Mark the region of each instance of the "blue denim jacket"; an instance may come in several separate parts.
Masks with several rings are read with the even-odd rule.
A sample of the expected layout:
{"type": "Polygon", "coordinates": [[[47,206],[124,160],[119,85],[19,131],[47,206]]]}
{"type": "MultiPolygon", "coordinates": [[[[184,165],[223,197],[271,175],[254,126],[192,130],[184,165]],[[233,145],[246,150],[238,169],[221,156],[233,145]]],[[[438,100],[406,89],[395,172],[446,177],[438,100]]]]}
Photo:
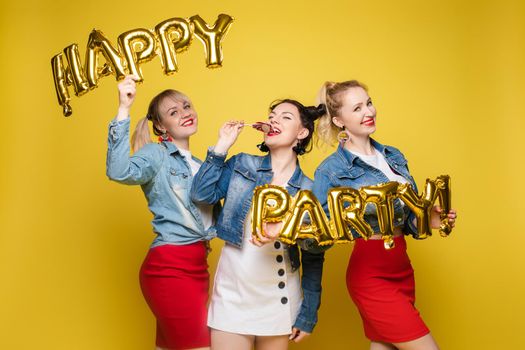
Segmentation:
{"type": "MultiPolygon", "coordinates": [[[[390,181],[383,172],[371,166],[340,145],[337,150],[323,161],[318,167],[315,172],[314,178],[313,193],[323,206],[324,211],[329,215],[327,203],[327,194],[330,189],[334,187],[351,187],[357,189],[366,186],[376,185],[390,181]]],[[[417,192],[417,188],[413,178],[408,170],[407,161],[401,152],[396,148],[389,146],[385,146],[372,139],[371,141],[374,148],[383,154],[388,165],[397,173],[407,179],[417,192]]],[[[396,199],[394,203],[394,227],[401,227],[405,234],[417,234],[417,227],[412,223],[415,216],[409,208],[401,203],[400,199],[396,199]]],[[[372,228],[374,232],[379,233],[379,228],[376,210],[374,204],[366,204],[364,219],[372,228]]],[[[353,232],[354,237],[359,237],[358,232],[353,232]]]]}
{"type": "Polygon", "coordinates": [[[157,235],[151,247],[167,244],[185,245],[200,241],[209,240],[215,236],[214,231],[210,229],[206,232],[199,211],[191,201],[189,193],[192,180],[191,168],[187,161],[172,142],[153,143],[147,144],[130,157],[130,149],[129,136],[130,118],[118,122],[112,121],[109,127],[107,161],[107,176],[112,180],[129,185],[141,185],[143,191],[148,202],[148,206],[154,217],[152,221],[153,230],[157,235]]]}
{"type": "MultiPolygon", "coordinates": [[[[216,226],[218,237],[239,248],[242,244],[244,221],[248,214],[252,202],[253,190],[258,186],[271,183],[273,175],[270,156],[255,156],[242,153],[234,156],[225,162],[226,156],[209,151],[206,159],[193,181],[191,192],[192,200],[196,203],[215,204],[224,198],[224,206],[218,218],[216,226]]],[[[294,326],[306,332],[311,332],[317,322],[317,311],[320,306],[322,270],[324,259],[324,253],[315,254],[301,249],[301,258],[299,258],[299,249],[296,244],[288,247],[293,268],[297,269],[302,260],[302,280],[303,300],[300,311],[294,326]]],[[[298,165],[287,186],[288,193],[293,196],[301,189],[311,189],[312,181],[305,176],[298,165]]]]}

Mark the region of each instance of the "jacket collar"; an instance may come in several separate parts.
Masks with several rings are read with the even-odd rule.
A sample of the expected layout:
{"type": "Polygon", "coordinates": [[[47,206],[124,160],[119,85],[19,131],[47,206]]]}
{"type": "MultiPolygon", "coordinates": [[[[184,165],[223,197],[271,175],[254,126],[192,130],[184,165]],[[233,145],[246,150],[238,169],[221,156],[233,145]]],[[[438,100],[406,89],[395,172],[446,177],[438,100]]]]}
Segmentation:
{"type": "MultiPolygon", "coordinates": [[[[292,176],[288,182],[289,185],[298,189],[300,189],[303,176],[304,176],[300,166],[298,159],[296,163],[296,168],[292,176]]],[[[270,154],[267,154],[267,155],[263,157],[261,162],[258,168],[257,167],[257,171],[271,171],[272,169],[271,162],[271,158],[270,154]]]]}
{"type": "Polygon", "coordinates": [[[174,143],[167,141],[162,141],[161,143],[167,150],[169,154],[179,153],[180,155],[180,152],[176,145],[174,143]]]}
{"type": "MultiPolygon", "coordinates": [[[[344,148],[342,144],[339,144],[337,151],[337,153],[342,160],[347,163],[348,167],[352,167],[355,161],[359,157],[354,154],[348,150],[344,148]]],[[[372,146],[386,158],[390,157],[393,153],[393,150],[388,146],[386,146],[378,142],[371,138],[371,142],[372,146]]]]}

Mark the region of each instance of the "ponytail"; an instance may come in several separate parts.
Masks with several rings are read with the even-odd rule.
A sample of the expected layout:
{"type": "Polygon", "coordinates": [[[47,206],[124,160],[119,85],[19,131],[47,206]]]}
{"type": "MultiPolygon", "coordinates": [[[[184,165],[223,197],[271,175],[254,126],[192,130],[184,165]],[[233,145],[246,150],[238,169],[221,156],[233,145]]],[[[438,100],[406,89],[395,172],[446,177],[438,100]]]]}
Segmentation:
{"type": "Polygon", "coordinates": [[[326,105],[325,114],[320,116],[316,130],[316,144],[322,143],[326,145],[332,146],[335,139],[339,130],[333,123],[328,102],[329,99],[327,95],[327,91],[331,90],[336,83],[327,81],[322,86],[318,94],[317,99],[318,103],[326,105]]]}
{"type": "Polygon", "coordinates": [[[152,142],[151,136],[148,123],[148,119],[149,118],[145,117],[139,120],[133,133],[131,141],[133,152],[136,152],[144,146],[144,145],[152,142]]]}
{"type": "Polygon", "coordinates": [[[334,124],[332,118],[339,116],[343,103],[343,93],[352,88],[359,87],[368,92],[366,85],[356,80],[348,80],[350,81],[338,82],[334,82],[328,81],[323,84],[317,96],[318,103],[323,103],[326,107],[326,112],[319,120],[316,132],[317,145],[320,142],[327,145],[332,146],[337,139],[337,135],[342,130],[334,124]]]}

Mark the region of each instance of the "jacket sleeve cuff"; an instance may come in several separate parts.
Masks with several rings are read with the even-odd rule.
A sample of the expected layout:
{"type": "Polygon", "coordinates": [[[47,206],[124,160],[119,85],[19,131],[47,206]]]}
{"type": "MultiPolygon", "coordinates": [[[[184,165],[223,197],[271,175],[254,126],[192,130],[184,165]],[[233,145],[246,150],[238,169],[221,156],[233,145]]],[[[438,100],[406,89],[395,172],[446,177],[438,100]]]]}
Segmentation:
{"type": "Polygon", "coordinates": [[[227,154],[225,153],[217,153],[213,150],[213,146],[208,149],[206,160],[215,165],[219,165],[220,166],[224,164],[226,159],[227,154]]]}
{"type": "Polygon", "coordinates": [[[324,252],[333,246],[334,245],[330,245],[320,246],[318,242],[313,238],[307,238],[305,239],[298,239],[297,241],[297,245],[302,249],[309,252],[314,253],[320,253],[324,252]]]}
{"type": "Polygon", "coordinates": [[[304,296],[298,316],[294,325],[297,328],[306,332],[311,333],[313,330],[317,322],[317,315],[321,300],[321,291],[317,292],[311,292],[303,289],[303,294],[304,296]]]}
{"type": "Polygon", "coordinates": [[[311,333],[312,333],[315,326],[315,324],[314,322],[310,322],[300,316],[298,316],[294,325],[294,327],[306,332],[311,333]]]}
{"type": "Polygon", "coordinates": [[[129,117],[125,119],[120,121],[117,121],[114,119],[110,122],[109,127],[109,140],[113,142],[115,142],[122,138],[125,133],[129,130],[130,121],[129,117]]]}

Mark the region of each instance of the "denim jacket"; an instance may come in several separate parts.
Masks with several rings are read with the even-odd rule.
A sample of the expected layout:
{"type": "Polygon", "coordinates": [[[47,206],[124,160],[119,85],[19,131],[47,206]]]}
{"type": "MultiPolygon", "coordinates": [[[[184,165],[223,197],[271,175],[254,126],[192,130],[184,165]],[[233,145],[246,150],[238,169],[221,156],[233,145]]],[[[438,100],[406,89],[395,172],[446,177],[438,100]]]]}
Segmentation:
{"type": "MultiPolygon", "coordinates": [[[[329,190],[334,187],[351,187],[357,189],[366,186],[376,185],[390,181],[383,172],[371,166],[355,155],[340,145],[337,150],[323,161],[318,167],[315,172],[313,189],[313,193],[323,206],[324,211],[329,215],[327,204],[327,195],[329,190]]],[[[414,180],[410,173],[407,165],[407,161],[401,152],[397,149],[393,147],[383,145],[372,139],[371,141],[373,146],[377,151],[382,153],[389,166],[397,173],[407,179],[417,193],[417,188],[414,180]]],[[[401,227],[405,234],[417,234],[417,227],[412,223],[415,216],[409,208],[401,203],[400,199],[396,199],[394,203],[394,227],[401,227]]],[[[375,233],[379,232],[378,220],[375,206],[371,204],[366,205],[364,219],[371,227],[375,233]]],[[[360,237],[354,230],[353,232],[354,237],[360,237]]]]}
{"type": "MultiPolygon", "coordinates": [[[[225,162],[226,156],[209,151],[206,159],[193,181],[191,192],[192,200],[196,203],[215,204],[224,198],[224,205],[217,221],[216,228],[218,237],[235,246],[241,247],[244,227],[244,221],[248,214],[252,203],[253,190],[258,186],[271,183],[273,175],[270,156],[255,156],[242,153],[234,156],[225,162]]],[[[301,258],[299,258],[299,249],[296,244],[288,247],[293,270],[299,268],[300,260],[302,261],[302,280],[303,300],[298,317],[294,326],[306,332],[311,332],[317,322],[317,311],[320,306],[322,270],[324,259],[324,253],[315,254],[301,249],[301,258]]],[[[293,196],[301,189],[311,189],[312,181],[304,175],[298,164],[297,168],[288,183],[287,190],[289,194],[293,196]]]]}
{"type": "MultiPolygon", "coordinates": [[[[196,242],[209,240],[214,237],[214,231],[209,229],[205,232],[200,213],[190,199],[189,192],[192,180],[192,175],[190,165],[172,142],[153,143],[147,144],[130,157],[129,133],[130,119],[128,118],[122,121],[112,121],[109,127],[107,161],[107,176],[112,180],[129,185],[141,185],[150,210],[153,214],[152,226],[154,231],[157,235],[151,247],[167,244],[184,245],[196,242]]],[[[194,159],[200,163],[199,159],[194,159]]]]}

